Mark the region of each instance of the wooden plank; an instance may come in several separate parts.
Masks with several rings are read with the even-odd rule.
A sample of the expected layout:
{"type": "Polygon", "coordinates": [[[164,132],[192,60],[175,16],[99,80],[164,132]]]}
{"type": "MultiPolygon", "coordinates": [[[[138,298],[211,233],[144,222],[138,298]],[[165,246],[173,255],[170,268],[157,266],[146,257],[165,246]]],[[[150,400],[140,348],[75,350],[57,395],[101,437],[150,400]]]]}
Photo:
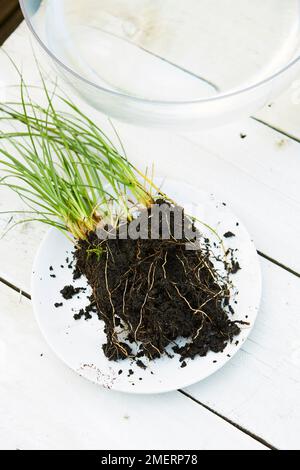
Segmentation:
{"type": "Polygon", "coordinates": [[[262,260],[263,274],[263,296],[261,308],[256,325],[249,339],[242,348],[241,352],[228,363],[220,372],[187,390],[190,395],[226,416],[230,416],[232,420],[263,437],[274,446],[281,449],[299,449],[300,443],[300,344],[299,333],[300,329],[299,300],[300,280],[271,263],[262,260]]]}
{"type": "Polygon", "coordinates": [[[264,449],[261,444],[226,422],[177,392],[156,396],[133,396],[106,391],[81,378],[62,364],[49,349],[42,338],[32,314],[30,302],[7,287],[0,283],[0,328],[2,333],[0,343],[0,449],[7,449],[141,449],[264,449]]]}

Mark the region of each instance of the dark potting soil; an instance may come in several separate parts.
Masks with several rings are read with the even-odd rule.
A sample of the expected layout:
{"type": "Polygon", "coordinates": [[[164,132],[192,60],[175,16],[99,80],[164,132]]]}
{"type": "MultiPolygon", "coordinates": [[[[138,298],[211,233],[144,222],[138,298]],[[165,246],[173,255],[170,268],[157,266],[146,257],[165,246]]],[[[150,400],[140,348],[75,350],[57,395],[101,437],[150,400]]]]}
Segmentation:
{"type": "MultiPolygon", "coordinates": [[[[93,292],[91,303],[96,308],[99,319],[104,321],[107,341],[102,349],[109,360],[121,360],[129,357],[136,358],[146,357],[150,360],[168,354],[165,349],[172,344],[174,352],[180,354],[181,367],[186,367],[185,359],[208,355],[209,350],[219,354],[240,332],[238,323],[231,320],[228,308],[230,295],[228,276],[221,277],[214,267],[209,241],[194,250],[186,250],[187,239],[174,237],[174,227],[171,219],[170,227],[171,239],[137,239],[114,239],[100,240],[95,233],[90,233],[88,240],[79,242],[74,254],[75,258],[75,276],[86,275],[93,292]],[[186,339],[185,346],[178,347],[175,342],[180,338],[186,339]],[[134,353],[133,344],[139,344],[138,353],[134,353]]],[[[233,256],[231,251],[231,260],[225,264],[228,274],[235,272],[240,268],[239,264],[232,266],[233,256]]],[[[64,298],[75,295],[73,286],[66,286],[62,292],[64,298]]],[[[83,310],[75,318],[87,317],[83,310]]],[[[195,232],[193,241],[201,235],[195,232]]]]}

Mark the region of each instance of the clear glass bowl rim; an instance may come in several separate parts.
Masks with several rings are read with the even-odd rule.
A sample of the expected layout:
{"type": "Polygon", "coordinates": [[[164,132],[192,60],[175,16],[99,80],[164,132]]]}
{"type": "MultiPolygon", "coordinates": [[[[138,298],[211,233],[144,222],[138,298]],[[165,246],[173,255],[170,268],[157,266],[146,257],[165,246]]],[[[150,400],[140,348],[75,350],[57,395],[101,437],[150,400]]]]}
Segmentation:
{"type": "Polygon", "coordinates": [[[288,62],[285,66],[275,73],[256,83],[247,87],[239,89],[235,91],[224,93],[208,98],[204,98],[193,100],[168,101],[147,99],[133,96],[128,94],[115,91],[102,87],[86,79],[66,65],[59,59],[55,56],[38,35],[27,12],[25,4],[25,0],[19,0],[22,12],[26,22],[30,30],[40,45],[45,51],[59,66],[79,80],[100,91],[110,95],[138,103],[149,104],[156,104],[162,106],[170,106],[187,105],[207,103],[224,100],[224,99],[241,95],[267,84],[285,73],[289,69],[293,67],[300,59],[300,55],[288,62]]]}

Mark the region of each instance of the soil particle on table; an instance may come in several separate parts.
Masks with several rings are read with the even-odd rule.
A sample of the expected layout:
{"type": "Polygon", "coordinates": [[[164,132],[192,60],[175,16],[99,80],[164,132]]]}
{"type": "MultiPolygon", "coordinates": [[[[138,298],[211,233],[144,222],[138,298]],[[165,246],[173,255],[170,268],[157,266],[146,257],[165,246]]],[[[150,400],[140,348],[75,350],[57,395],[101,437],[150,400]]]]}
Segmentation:
{"type": "Polygon", "coordinates": [[[56,303],[54,304],[55,308],[59,308],[63,306],[63,303],[56,303]]]}
{"type": "Polygon", "coordinates": [[[52,274],[49,276],[52,278],[56,278],[56,275],[52,274]]]}

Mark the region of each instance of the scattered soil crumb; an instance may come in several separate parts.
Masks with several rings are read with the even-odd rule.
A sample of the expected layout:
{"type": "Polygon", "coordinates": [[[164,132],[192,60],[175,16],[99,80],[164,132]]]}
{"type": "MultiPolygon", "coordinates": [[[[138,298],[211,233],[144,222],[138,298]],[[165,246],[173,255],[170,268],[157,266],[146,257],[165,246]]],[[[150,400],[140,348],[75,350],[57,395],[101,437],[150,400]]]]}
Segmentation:
{"type": "Polygon", "coordinates": [[[235,234],[230,231],[229,231],[224,234],[224,238],[230,238],[235,237],[235,234]]]}
{"type": "Polygon", "coordinates": [[[63,303],[56,303],[54,304],[55,308],[59,308],[63,306],[63,303]]]}

